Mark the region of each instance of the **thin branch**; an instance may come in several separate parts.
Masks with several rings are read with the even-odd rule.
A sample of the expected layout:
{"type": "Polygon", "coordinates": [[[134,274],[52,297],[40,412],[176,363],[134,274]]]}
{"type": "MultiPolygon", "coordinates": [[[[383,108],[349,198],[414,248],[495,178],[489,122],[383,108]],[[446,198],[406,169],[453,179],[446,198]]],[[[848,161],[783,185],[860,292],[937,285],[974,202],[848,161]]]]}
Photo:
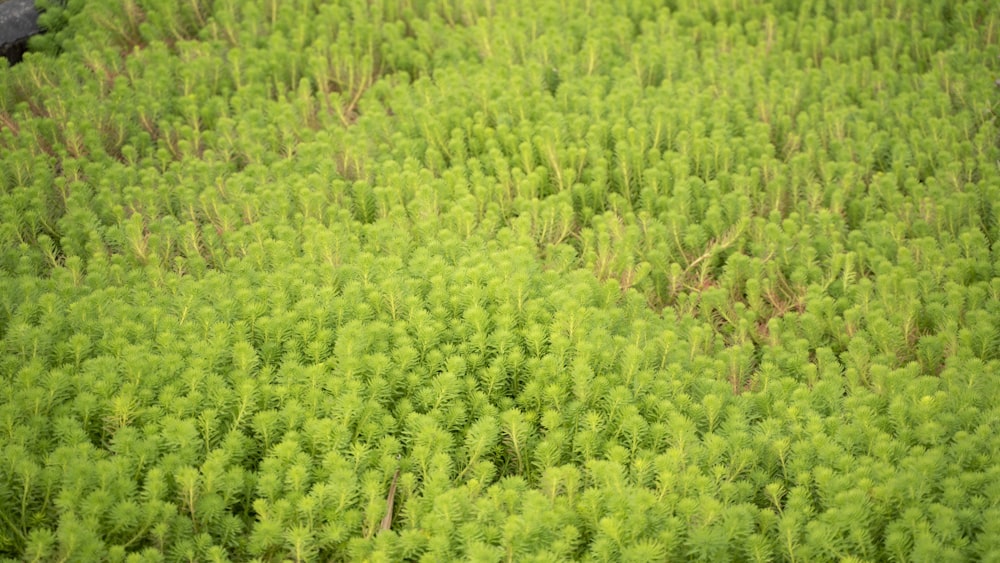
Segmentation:
{"type": "Polygon", "coordinates": [[[707,250],[700,256],[688,264],[682,273],[685,277],[697,264],[732,245],[739,237],[746,225],[746,220],[741,220],[721,237],[715,240],[710,243],[707,250]]]}
{"type": "Polygon", "coordinates": [[[394,474],[387,497],[387,503],[386,514],[381,522],[381,530],[391,530],[393,515],[394,501],[399,473],[399,469],[397,469],[394,474]]]}

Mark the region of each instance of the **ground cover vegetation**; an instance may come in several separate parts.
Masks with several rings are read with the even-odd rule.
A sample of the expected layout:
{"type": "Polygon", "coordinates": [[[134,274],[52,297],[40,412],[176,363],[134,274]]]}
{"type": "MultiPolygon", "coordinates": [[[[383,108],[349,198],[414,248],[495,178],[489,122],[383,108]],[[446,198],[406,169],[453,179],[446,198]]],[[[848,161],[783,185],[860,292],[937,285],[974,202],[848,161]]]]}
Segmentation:
{"type": "Polygon", "coordinates": [[[23,63],[0,72],[0,557],[33,561],[454,560],[495,561],[931,561],[1000,560],[1000,152],[997,129],[1000,10],[990,1],[892,1],[290,0],[44,0],[41,23],[51,32],[34,39],[23,63]]]}

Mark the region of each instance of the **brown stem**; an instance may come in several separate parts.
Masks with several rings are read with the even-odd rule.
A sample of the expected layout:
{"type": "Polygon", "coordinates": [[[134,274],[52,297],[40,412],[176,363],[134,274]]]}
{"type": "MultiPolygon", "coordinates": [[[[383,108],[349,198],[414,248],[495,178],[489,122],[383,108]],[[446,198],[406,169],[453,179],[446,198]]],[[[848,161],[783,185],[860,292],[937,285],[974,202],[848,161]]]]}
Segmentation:
{"type": "Polygon", "coordinates": [[[393,514],[394,501],[399,473],[399,469],[397,469],[394,474],[387,498],[387,505],[386,514],[381,523],[380,530],[387,530],[391,529],[393,514]]]}

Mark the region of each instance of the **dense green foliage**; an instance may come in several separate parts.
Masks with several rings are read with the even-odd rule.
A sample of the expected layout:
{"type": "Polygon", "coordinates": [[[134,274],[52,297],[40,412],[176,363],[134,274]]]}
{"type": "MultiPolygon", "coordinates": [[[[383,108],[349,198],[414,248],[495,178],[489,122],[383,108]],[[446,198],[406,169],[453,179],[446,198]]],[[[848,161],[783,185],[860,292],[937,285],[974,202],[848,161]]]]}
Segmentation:
{"type": "Polygon", "coordinates": [[[1000,89],[1000,9],[986,0],[645,1],[537,0],[47,0],[42,22],[53,31],[34,40],[24,63],[0,73],[0,557],[38,561],[445,560],[1000,561],[1000,89]]]}

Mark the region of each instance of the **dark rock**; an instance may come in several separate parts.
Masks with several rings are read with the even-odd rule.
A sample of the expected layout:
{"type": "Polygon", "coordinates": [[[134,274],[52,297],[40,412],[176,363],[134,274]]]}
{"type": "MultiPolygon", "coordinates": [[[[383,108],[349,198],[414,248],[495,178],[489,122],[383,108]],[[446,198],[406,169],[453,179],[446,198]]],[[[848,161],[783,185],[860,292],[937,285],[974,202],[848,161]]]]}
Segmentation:
{"type": "Polygon", "coordinates": [[[20,61],[27,46],[28,38],[40,32],[37,23],[38,13],[34,5],[34,0],[0,0],[0,55],[5,56],[12,65],[20,61]]]}

